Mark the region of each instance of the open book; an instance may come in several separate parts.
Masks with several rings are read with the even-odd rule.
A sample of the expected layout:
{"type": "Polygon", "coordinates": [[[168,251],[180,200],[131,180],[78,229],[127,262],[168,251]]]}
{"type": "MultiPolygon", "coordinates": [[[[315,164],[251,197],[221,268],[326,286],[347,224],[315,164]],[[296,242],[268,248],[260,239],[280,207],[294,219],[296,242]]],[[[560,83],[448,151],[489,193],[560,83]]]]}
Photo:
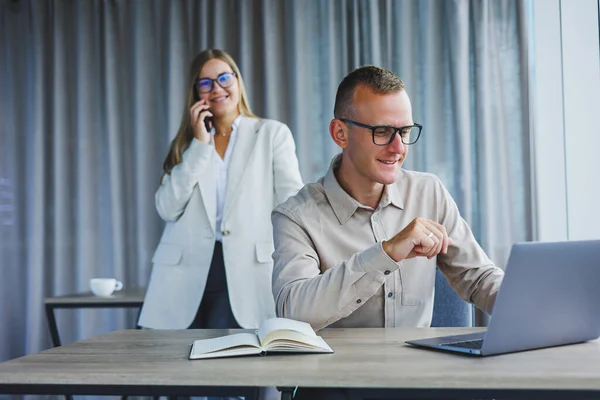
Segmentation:
{"type": "Polygon", "coordinates": [[[189,360],[198,359],[251,355],[263,355],[269,352],[333,353],[333,351],[321,337],[317,335],[308,323],[284,318],[272,318],[262,322],[255,333],[242,333],[209,339],[197,340],[193,342],[189,356],[189,360]]]}

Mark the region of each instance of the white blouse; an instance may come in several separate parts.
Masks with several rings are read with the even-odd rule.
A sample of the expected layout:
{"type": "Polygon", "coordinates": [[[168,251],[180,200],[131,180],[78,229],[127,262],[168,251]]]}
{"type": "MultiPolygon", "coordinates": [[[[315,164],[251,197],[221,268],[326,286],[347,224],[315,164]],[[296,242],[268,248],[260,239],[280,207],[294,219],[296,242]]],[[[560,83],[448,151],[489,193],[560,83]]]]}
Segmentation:
{"type": "MultiPolygon", "coordinates": [[[[216,170],[217,172],[215,176],[217,191],[217,207],[216,230],[216,240],[222,241],[221,227],[225,200],[225,195],[227,180],[227,173],[232,153],[236,143],[239,124],[241,119],[241,114],[233,121],[232,130],[223,160],[218,154],[215,147],[216,158],[214,157],[216,170]]],[[[216,131],[214,125],[211,129],[211,134],[213,137],[213,144],[216,131]]]]}

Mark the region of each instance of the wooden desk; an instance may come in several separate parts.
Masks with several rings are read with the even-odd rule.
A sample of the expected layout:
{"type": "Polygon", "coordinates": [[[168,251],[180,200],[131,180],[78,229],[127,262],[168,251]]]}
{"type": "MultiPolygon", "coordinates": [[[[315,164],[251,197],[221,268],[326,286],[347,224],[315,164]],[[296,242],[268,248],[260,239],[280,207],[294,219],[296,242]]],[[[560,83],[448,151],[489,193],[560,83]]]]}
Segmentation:
{"type": "Polygon", "coordinates": [[[58,308],[141,308],[144,300],[146,288],[134,288],[132,289],[126,289],[116,292],[109,297],[97,297],[90,292],[47,298],[45,300],[45,309],[50,331],[53,347],[61,346],[61,342],[56,322],[54,310],[58,308]]]}
{"type": "Polygon", "coordinates": [[[227,386],[233,389],[240,387],[274,386],[292,388],[296,386],[361,388],[366,390],[370,397],[387,396],[393,388],[393,398],[447,399],[452,398],[583,399],[600,398],[600,341],[484,358],[457,355],[414,348],[404,344],[403,340],[477,331],[473,328],[383,329],[331,329],[320,332],[336,354],[300,355],[268,355],[264,357],[251,357],[190,361],[186,359],[193,339],[217,336],[235,331],[219,330],[132,330],[118,331],[9,361],[0,364],[0,393],[17,394],[155,395],[188,396],[204,394],[212,387],[227,386]]]}

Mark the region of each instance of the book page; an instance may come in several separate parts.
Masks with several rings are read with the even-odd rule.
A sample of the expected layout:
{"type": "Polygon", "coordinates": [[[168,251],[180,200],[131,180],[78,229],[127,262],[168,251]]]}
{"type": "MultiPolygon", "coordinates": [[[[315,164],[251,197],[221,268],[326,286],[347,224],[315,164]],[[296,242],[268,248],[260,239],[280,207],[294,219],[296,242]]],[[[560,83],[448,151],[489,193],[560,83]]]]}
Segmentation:
{"type": "Polygon", "coordinates": [[[249,333],[240,333],[214,338],[197,340],[193,342],[189,358],[192,359],[209,358],[226,357],[240,355],[261,354],[262,352],[258,338],[255,334],[249,333]]]}
{"type": "Polygon", "coordinates": [[[280,330],[288,330],[298,332],[303,334],[309,337],[315,337],[317,336],[315,332],[312,327],[308,323],[300,321],[293,320],[285,318],[272,318],[264,321],[260,324],[258,332],[258,340],[262,343],[264,339],[269,333],[280,330]]]}
{"type": "Polygon", "coordinates": [[[308,323],[282,318],[273,318],[263,322],[259,328],[258,334],[261,345],[265,350],[287,352],[324,352],[331,353],[333,351],[321,337],[316,334],[312,327],[308,323]]]}
{"type": "Polygon", "coordinates": [[[278,331],[272,332],[265,337],[262,345],[265,350],[271,352],[304,352],[327,353],[333,353],[333,351],[327,343],[319,336],[308,336],[298,332],[287,330],[280,330],[278,331]]]}

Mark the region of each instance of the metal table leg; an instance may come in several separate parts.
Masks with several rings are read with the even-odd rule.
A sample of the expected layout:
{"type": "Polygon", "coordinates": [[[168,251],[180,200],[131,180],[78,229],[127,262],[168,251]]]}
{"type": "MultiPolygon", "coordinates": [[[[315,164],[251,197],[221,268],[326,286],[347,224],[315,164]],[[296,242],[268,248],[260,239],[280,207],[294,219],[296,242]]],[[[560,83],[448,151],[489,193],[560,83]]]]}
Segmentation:
{"type": "Polygon", "coordinates": [[[49,326],[53,347],[57,347],[61,346],[61,343],[57,326],[54,311],[54,306],[46,304],[45,306],[45,310],[49,326]]]}
{"type": "Polygon", "coordinates": [[[281,392],[281,400],[292,400],[296,388],[292,387],[278,387],[278,388],[281,392]]]}
{"type": "MultiPolygon", "coordinates": [[[[58,330],[54,311],[54,307],[52,305],[46,304],[45,307],[46,316],[48,321],[53,347],[57,347],[61,346],[61,343],[58,330]]],[[[70,395],[64,395],[66,400],[73,400],[73,397],[70,395]]]]}

